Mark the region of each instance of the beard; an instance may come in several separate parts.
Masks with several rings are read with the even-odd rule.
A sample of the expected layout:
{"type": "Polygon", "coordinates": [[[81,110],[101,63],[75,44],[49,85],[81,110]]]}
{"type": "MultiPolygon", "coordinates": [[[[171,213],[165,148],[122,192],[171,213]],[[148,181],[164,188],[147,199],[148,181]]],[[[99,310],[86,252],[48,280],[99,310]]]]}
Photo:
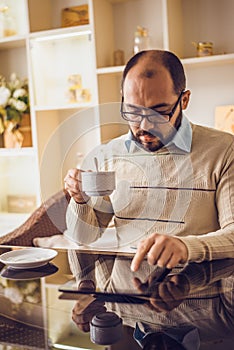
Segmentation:
{"type": "Polygon", "coordinates": [[[176,120],[174,125],[173,126],[170,122],[160,125],[164,125],[159,129],[151,129],[147,131],[146,131],[142,129],[137,130],[135,136],[130,128],[132,134],[133,140],[137,142],[141,147],[148,151],[153,152],[154,152],[160,149],[171,141],[174,137],[179,128],[180,128],[182,119],[182,108],[176,120]],[[147,141],[142,141],[145,139],[147,141]]]}

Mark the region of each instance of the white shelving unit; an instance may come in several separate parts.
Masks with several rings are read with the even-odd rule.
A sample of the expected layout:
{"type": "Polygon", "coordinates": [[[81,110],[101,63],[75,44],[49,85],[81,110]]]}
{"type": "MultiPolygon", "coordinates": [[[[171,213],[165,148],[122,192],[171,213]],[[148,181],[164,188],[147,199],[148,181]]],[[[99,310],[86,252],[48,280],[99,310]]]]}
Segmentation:
{"type": "Polygon", "coordinates": [[[187,77],[187,86],[192,92],[190,105],[186,113],[192,122],[214,127],[214,112],[217,105],[233,105],[234,87],[234,42],[232,38],[234,27],[232,16],[234,12],[234,0],[157,0],[16,0],[5,0],[11,9],[16,23],[17,35],[0,38],[0,74],[8,76],[14,71],[21,77],[28,77],[30,90],[32,135],[33,144],[31,148],[13,149],[0,148],[0,212],[4,215],[8,213],[7,199],[9,195],[22,196],[36,196],[37,204],[62,188],[64,176],[68,168],[76,166],[79,157],[87,153],[98,144],[120,134],[126,130],[126,126],[120,123],[118,104],[112,104],[120,101],[120,86],[121,76],[124,66],[113,66],[114,51],[120,49],[124,51],[125,63],[133,53],[134,33],[138,25],[148,28],[152,48],[172,50],[181,58],[185,68],[187,77]],[[89,24],[66,27],[61,27],[61,12],[63,8],[88,4],[89,14],[89,24]],[[91,99],[84,101],[70,101],[68,96],[69,84],[68,78],[72,75],[80,75],[82,79],[82,87],[90,92],[91,99]],[[214,55],[207,57],[196,57],[196,50],[192,42],[211,41],[214,45],[214,55]]]}

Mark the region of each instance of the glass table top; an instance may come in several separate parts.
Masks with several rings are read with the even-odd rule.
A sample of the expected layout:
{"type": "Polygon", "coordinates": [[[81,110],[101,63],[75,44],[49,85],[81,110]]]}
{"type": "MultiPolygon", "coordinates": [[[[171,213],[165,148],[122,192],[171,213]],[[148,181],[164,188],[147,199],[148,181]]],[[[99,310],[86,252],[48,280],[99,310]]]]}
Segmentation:
{"type": "MultiPolygon", "coordinates": [[[[160,349],[183,349],[194,350],[233,349],[234,331],[234,258],[197,264],[193,263],[170,270],[148,265],[146,260],[137,272],[131,272],[130,267],[133,254],[71,249],[55,249],[57,255],[53,254],[37,267],[32,266],[30,261],[25,258],[25,248],[21,247],[0,246],[0,266],[0,349],[117,349],[121,350],[147,349],[159,342],[158,335],[162,335],[164,344],[160,349]],[[23,268],[16,268],[1,258],[6,252],[11,257],[19,256],[24,263],[23,268]],[[126,341],[126,335],[114,329],[121,326],[131,330],[126,341]],[[107,325],[94,325],[95,320],[99,323],[99,317],[108,318],[107,325]],[[114,339],[117,332],[120,339],[114,339]],[[102,328],[102,338],[98,337],[102,328]],[[113,315],[115,320],[110,319],[113,315]]],[[[36,258],[39,251],[35,247],[32,254],[36,258]]]]}

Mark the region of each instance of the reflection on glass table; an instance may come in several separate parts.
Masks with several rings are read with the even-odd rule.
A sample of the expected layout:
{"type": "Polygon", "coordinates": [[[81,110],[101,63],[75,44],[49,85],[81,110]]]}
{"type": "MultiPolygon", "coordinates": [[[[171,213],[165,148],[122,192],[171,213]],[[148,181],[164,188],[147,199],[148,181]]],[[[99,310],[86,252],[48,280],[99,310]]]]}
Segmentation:
{"type": "MultiPolygon", "coordinates": [[[[9,345],[17,349],[111,349],[115,350],[154,349],[167,349],[232,350],[234,337],[234,310],[233,305],[234,259],[228,259],[176,267],[171,271],[148,265],[146,260],[139,271],[131,273],[130,266],[132,255],[107,252],[56,249],[58,254],[48,264],[34,269],[15,270],[0,263],[0,316],[1,320],[0,345],[5,346],[9,345]],[[93,335],[101,321],[108,318],[109,322],[107,328],[108,342],[102,345],[93,335]],[[115,326],[119,326],[119,339],[110,336],[115,326]],[[121,326],[124,333],[120,332],[121,326]]],[[[0,254],[22,248],[14,247],[0,246],[0,254]]]]}
{"type": "Polygon", "coordinates": [[[134,338],[142,347],[146,346],[150,338],[155,341],[157,333],[169,338],[168,349],[171,338],[175,340],[182,349],[210,349],[210,347],[220,349],[232,349],[234,334],[233,284],[234,280],[233,259],[220,260],[198,264],[193,263],[177,267],[171,271],[148,265],[145,261],[141,269],[135,273],[131,272],[130,267],[132,257],[116,255],[91,254],[80,251],[70,250],[68,254],[71,270],[75,278],[59,288],[62,293],[59,298],[77,299],[73,312],[73,319],[82,329],[82,317],[87,321],[87,316],[93,316],[92,305],[97,313],[97,306],[105,306],[107,312],[116,312],[124,323],[135,330],[134,338]]]}
{"type": "MultiPolygon", "coordinates": [[[[28,350],[29,349],[41,350],[58,349],[100,349],[104,350],[104,347],[93,344],[90,340],[89,334],[81,332],[76,326],[71,317],[74,301],[60,301],[58,289],[59,285],[64,283],[72,278],[67,258],[67,250],[57,250],[57,256],[48,263],[40,267],[35,268],[17,269],[12,268],[0,263],[0,337],[0,349],[28,350]]],[[[0,254],[18,250],[24,251],[22,247],[0,246],[0,254]]]]}

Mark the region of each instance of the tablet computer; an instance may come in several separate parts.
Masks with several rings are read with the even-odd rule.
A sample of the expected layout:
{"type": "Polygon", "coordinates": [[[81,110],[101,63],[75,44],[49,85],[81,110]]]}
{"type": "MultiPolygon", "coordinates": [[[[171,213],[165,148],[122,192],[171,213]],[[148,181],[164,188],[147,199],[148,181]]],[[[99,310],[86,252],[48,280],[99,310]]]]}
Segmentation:
{"type": "Polygon", "coordinates": [[[69,299],[73,300],[77,299],[77,295],[90,295],[101,301],[108,302],[130,303],[134,303],[141,304],[147,302],[151,298],[152,294],[155,290],[154,286],[158,283],[162,282],[167,275],[171,272],[171,269],[156,266],[154,270],[145,280],[150,281],[150,283],[146,281],[142,283],[143,288],[139,289],[133,287],[133,288],[127,290],[121,288],[121,286],[114,291],[108,288],[104,289],[100,289],[98,285],[92,289],[88,288],[78,288],[77,283],[75,279],[69,281],[59,287],[59,292],[63,292],[62,293],[59,298],[62,299],[69,299]]]}

